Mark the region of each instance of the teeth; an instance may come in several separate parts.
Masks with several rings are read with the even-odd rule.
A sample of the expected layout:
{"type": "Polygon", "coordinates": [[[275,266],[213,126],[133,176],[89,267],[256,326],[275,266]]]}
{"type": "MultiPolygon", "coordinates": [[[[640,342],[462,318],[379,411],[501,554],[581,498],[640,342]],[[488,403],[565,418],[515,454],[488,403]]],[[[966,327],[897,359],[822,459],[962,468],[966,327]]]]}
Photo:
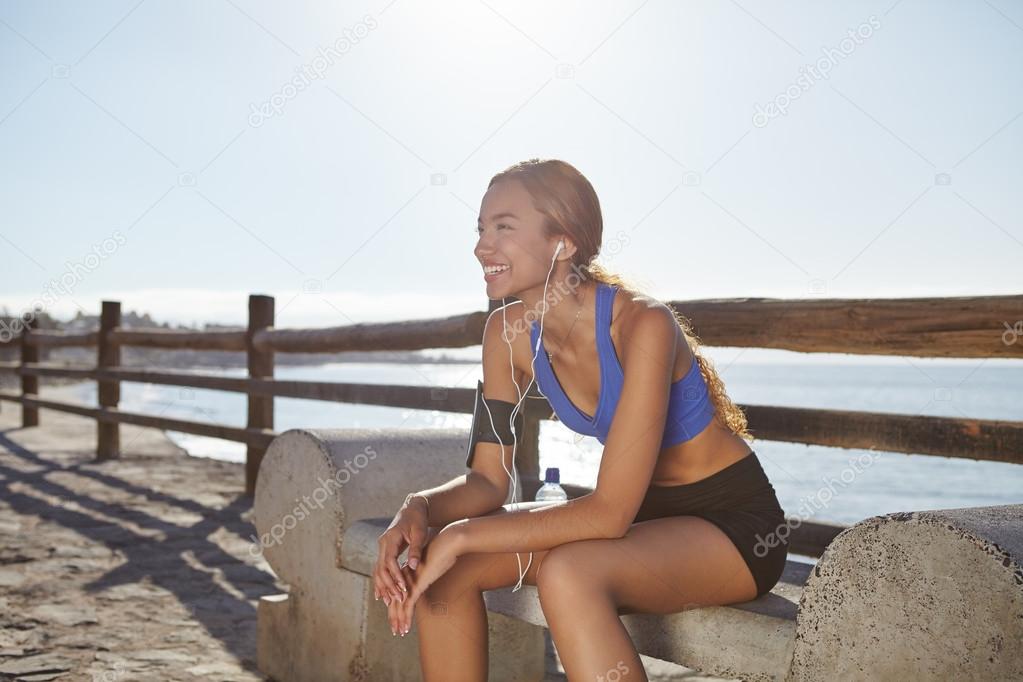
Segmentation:
{"type": "Polygon", "coordinates": [[[510,267],[506,265],[501,265],[497,266],[485,266],[484,270],[486,274],[494,274],[505,271],[510,267]]]}

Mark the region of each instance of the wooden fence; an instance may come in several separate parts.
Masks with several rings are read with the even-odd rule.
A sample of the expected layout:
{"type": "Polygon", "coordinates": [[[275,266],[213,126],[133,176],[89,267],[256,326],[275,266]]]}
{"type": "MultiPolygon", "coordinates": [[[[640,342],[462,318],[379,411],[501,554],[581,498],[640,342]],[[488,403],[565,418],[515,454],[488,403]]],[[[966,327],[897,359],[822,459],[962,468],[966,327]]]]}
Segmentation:
{"type": "MultiPolygon", "coordinates": [[[[475,388],[275,380],[274,353],[436,349],[480,345],[489,310],[436,319],[309,329],[274,329],[274,298],[263,295],[249,296],[248,325],[245,331],[208,332],[121,329],[121,303],[103,301],[99,331],[77,334],[38,330],[30,321],[10,343],[20,345],[21,362],[0,362],[0,368],[21,375],[21,394],[0,392],[0,400],[21,404],[24,427],[39,425],[39,408],[59,410],[97,419],[97,458],[117,458],[120,449],[119,424],[133,424],[247,443],[245,490],[251,496],[263,452],[274,437],[274,396],[466,413],[472,413],[475,388]],[[246,393],[249,402],[246,428],[120,411],[120,382],[138,382],[246,393]],[[124,346],[172,349],[245,351],[248,359],[248,378],[232,378],[177,371],[120,367],[120,348],[124,346]],[[39,376],[71,377],[98,381],[97,408],[40,399],[39,376]],[[96,366],[72,366],[40,362],[41,349],[68,346],[98,347],[96,366]]],[[[720,299],[667,302],[688,317],[703,345],[785,349],[790,351],[962,358],[1023,358],[1023,337],[1006,336],[1023,316],[1023,295],[1002,296],[882,299],[720,299]]],[[[740,404],[748,418],[750,430],[758,439],[1023,464],[1023,422],[740,404]]],[[[524,499],[530,499],[539,485],[539,421],[552,417],[551,409],[541,395],[524,402],[526,434],[519,444],[524,499]]],[[[816,557],[844,525],[801,521],[790,534],[791,551],[816,557]]],[[[571,498],[589,492],[589,488],[567,484],[571,498]]]]}

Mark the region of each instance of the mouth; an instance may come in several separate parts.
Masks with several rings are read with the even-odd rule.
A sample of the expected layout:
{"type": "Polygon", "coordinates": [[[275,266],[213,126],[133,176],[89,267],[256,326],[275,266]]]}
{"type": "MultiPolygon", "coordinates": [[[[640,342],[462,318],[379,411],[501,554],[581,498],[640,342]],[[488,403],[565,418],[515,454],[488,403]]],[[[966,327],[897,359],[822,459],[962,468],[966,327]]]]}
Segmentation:
{"type": "Polygon", "coordinates": [[[484,263],[483,266],[485,281],[490,282],[495,280],[504,274],[510,271],[510,266],[499,263],[484,263]]]}

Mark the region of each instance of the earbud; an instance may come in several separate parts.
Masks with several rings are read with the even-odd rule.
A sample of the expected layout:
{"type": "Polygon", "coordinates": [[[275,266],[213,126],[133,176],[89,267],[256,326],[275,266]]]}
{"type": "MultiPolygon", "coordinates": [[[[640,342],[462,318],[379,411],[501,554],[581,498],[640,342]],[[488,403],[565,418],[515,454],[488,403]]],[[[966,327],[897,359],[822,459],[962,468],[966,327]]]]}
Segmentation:
{"type": "Polygon", "coordinates": [[[556,258],[559,252],[565,248],[564,241],[565,240],[559,240],[559,242],[555,250],[553,258],[556,258]]]}

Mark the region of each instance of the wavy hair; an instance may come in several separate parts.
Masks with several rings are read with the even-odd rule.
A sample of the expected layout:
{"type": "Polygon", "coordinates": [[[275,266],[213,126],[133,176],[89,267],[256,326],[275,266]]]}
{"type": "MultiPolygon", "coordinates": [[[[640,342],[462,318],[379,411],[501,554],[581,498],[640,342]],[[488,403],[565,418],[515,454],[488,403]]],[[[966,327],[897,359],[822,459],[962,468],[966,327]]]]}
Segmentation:
{"type": "MultiPolygon", "coordinates": [[[[493,176],[488,184],[488,188],[498,182],[512,180],[520,182],[530,195],[536,210],[545,216],[544,231],[547,237],[568,236],[577,248],[571,259],[575,270],[585,273],[595,281],[618,287],[634,295],[650,297],[620,274],[610,272],[595,260],[599,253],[603,235],[603,219],[598,197],[590,182],[574,166],[561,160],[532,158],[512,165],[493,176]]],[[[709,396],[715,407],[715,419],[734,434],[751,441],[746,415],[729,397],[722,381],[711,360],[702,354],[700,340],[693,330],[691,321],[670,305],[665,304],[672,312],[707,384],[709,396]]]]}

